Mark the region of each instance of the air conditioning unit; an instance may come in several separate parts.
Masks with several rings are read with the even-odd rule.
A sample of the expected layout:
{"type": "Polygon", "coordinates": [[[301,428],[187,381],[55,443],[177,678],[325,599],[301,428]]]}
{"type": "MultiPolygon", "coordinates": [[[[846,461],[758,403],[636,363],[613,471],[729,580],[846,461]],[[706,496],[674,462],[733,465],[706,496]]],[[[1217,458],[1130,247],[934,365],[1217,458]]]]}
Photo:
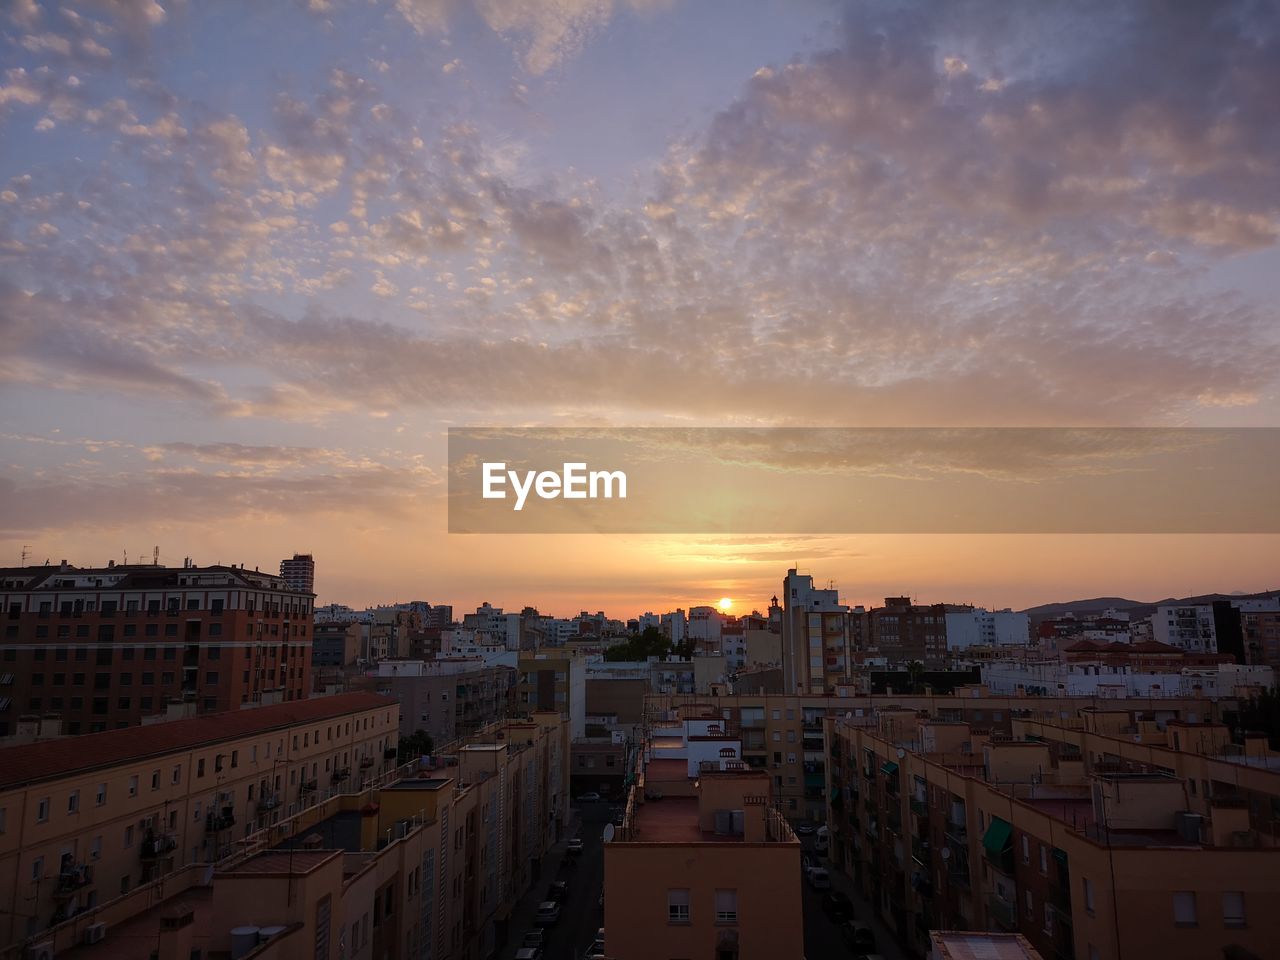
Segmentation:
{"type": "Polygon", "coordinates": [[[54,943],[51,939],[32,945],[28,947],[25,954],[26,960],[53,960],[54,954],[54,943]]]}
{"type": "Polygon", "coordinates": [[[88,944],[96,944],[105,939],[107,930],[105,922],[97,922],[87,927],[84,932],[83,939],[83,943],[88,944]]]}

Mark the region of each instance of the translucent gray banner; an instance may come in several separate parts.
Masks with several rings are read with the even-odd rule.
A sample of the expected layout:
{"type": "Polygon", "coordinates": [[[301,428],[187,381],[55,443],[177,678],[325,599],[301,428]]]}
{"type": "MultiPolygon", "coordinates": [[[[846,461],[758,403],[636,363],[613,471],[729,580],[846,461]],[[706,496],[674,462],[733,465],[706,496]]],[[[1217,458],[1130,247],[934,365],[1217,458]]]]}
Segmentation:
{"type": "Polygon", "coordinates": [[[1112,533],[1280,533],[1280,428],[588,428],[458,428],[449,430],[449,531],[455,533],[1112,533]]]}

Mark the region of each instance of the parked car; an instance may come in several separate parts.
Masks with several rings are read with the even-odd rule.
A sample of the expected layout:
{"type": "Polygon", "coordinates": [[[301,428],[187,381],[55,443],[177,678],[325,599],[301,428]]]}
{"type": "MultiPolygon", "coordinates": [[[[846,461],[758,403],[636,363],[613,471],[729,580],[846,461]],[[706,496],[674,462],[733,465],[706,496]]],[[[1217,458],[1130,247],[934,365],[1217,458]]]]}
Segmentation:
{"type": "Polygon", "coordinates": [[[795,833],[800,836],[809,836],[814,834],[816,829],[812,823],[803,822],[796,825],[794,828],[795,833]]]}
{"type": "Polygon", "coordinates": [[[526,947],[543,947],[545,944],[545,934],[543,930],[539,929],[533,929],[526,932],[523,938],[521,946],[526,947]]]}
{"type": "Polygon", "coordinates": [[[542,960],[543,953],[541,947],[520,947],[515,954],[515,960],[542,960]]]}
{"type": "Polygon", "coordinates": [[[822,826],[816,831],[815,844],[815,849],[817,853],[825,855],[829,849],[829,832],[827,826],[822,826]]]}
{"type": "Polygon", "coordinates": [[[817,890],[830,890],[830,880],[828,871],[822,867],[811,867],[808,873],[808,879],[810,886],[817,890]]]}
{"type": "Polygon", "coordinates": [[[818,865],[816,859],[808,854],[802,854],[801,861],[802,872],[806,877],[811,868],[818,865]]]}
{"type": "Polygon", "coordinates": [[[541,927],[551,926],[558,922],[561,910],[560,904],[552,900],[553,901],[545,901],[539,904],[535,915],[535,923],[541,927]]]}
{"type": "Polygon", "coordinates": [[[567,853],[574,855],[583,852],[584,846],[583,840],[579,837],[569,839],[567,846],[567,853]]]}
{"type": "Polygon", "coordinates": [[[841,925],[841,934],[847,945],[851,947],[855,953],[864,955],[874,953],[876,946],[874,931],[867,923],[850,920],[841,925]]]}
{"type": "Polygon", "coordinates": [[[849,898],[843,893],[837,890],[830,890],[822,897],[822,907],[825,913],[834,921],[841,922],[853,919],[853,907],[849,898]]]}
{"type": "Polygon", "coordinates": [[[597,792],[588,792],[582,794],[577,798],[579,802],[599,802],[601,799],[601,795],[597,792]]]}
{"type": "Polygon", "coordinates": [[[562,903],[566,900],[568,893],[568,881],[556,880],[549,885],[548,894],[548,899],[557,903],[562,903]]]}
{"type": "Polygon", "coordinates": [[[585,951],[583,956],[583,960],[595,960],[606,956],[604,946],[604,942],[602,936],[598,936],[585,951]]]}

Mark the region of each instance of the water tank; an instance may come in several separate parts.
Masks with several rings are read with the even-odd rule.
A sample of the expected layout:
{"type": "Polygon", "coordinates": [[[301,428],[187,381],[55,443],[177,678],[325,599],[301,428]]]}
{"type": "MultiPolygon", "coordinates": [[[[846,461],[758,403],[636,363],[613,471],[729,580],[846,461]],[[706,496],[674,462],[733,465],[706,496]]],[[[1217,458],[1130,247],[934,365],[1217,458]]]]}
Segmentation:
{"type": "Polygon", "coordinates": [[[257,926],[246,925],[231,929],[231,954],[232,960],[239,960],[258,946],[260,930],[257,926]]]}
{"type": "Polygon", "coordinates": [[[264,943],[274,937],[284,933],[288,928],[284,925],[273,925],[260,928],[258,932],[258,943],[264,943]]]}

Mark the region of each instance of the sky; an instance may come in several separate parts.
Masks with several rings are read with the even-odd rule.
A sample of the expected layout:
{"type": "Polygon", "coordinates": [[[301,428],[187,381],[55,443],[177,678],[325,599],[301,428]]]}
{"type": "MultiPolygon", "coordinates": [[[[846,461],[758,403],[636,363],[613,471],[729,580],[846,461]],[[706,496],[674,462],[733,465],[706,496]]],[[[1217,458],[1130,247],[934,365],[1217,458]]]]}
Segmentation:
{"type": "Polygon", "coordinates": [[[858,603],[895,595],[1013,607],[1090,595],[1163,596],[1276,587],[1277,536],[756,536],[448,535],[445,431],[458,426],[1276,426],[1280,409],[1280,14],[1270,2],[840,3],[821,0],[178,0],[10,1],[0,20],[0,560],[97,564],[127,556],[273,567],[296,550],[316,554],[318,601],[358,605],[407,599],[621,615],[735,598],[740,609],[763,606],[794,564],[858,603]]]}

